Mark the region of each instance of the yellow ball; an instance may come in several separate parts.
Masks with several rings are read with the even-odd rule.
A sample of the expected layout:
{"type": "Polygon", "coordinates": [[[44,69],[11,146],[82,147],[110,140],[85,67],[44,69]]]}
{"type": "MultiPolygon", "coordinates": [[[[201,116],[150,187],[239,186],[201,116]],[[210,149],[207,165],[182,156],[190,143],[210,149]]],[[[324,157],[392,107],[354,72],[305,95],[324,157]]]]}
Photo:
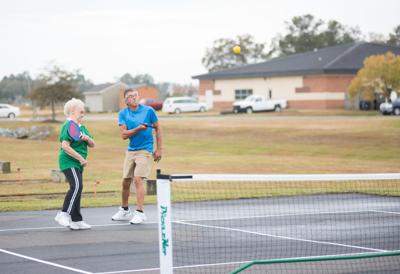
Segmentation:
{"type": "Polygon", "coordinates": [[[237,54],[238,54],[242,51],[241,50],[240,46],[236,45],[238,46],[233,47],[233,52],[237,54]]]}

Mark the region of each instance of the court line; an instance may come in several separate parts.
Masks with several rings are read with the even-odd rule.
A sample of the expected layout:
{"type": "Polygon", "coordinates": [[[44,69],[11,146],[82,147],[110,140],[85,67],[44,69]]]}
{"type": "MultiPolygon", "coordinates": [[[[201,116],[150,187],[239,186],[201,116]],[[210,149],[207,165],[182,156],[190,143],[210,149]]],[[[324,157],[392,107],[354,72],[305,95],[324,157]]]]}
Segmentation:
{"type": "MultiPolygon", "coordinates": [[[[186,222],[207,221],[230,220],[238,220],[242,219],[261,218],[276,217],[295,216],[313,215],[328,214],[332,214],[355,213],[372,212],[383,213],[400,214],[400,213],[376,210],[359,210],[357,211],[343,211],[321,212],[299,213],[278,214],[260,215],[255,215],[239,217],[231,218],[222,218],[224,217],[218,218],[199,219],[181,220],[177,220],[172,222],[186,222]]],[[[60,229],[65,229],[65,227],[57,226],[52,227],[38,227],[22,228],[0,229],[0,232],[23,231],[37,230],[60,229]]],[[[92,225],[92,227],[98,227],[119,226],[130,225],[130,223],[117,223],[113,224],[106,224],[92,225]]],[[[143,224],[157,224],[157,222],[146,222],[143,224]]]]}
{"type": "Polygon", "coordinates": [[[233,218],[229,217],[211,218],[203,219],[194,219],[180,220],[174,221],[186,222],[207,221],[229,220],[238,220],[243,219],[260,218],[277,217],[298,216],[312,215],[331,214],[336,214],[357,213],[374,212],[378,212],[380,211],[370,210],[358,210],[356,211],[332,211],[320,212],[298,213],[277,214],[257,215],[253,215],[237,217],[233,218]]]}
{"type": "MultiPolygon", "coordinates": [[[[173,269],[198,268],[205,267],[218,266],[227,265],[240,264],[244,264],[249,263],[255,261],[253,260],[248,260],[250,261],[246,261],[226,262],[220,263],[200,264],[192,265],[174,266],[173,269]]],[[[124,270],[118,271],[100,272],[92,273],[95,274],[117,274],[122,273],[139,272],[156,271],[160,269],[161,268],[145,268],[147,269],[142,269],[124,270]]],[[[347,253],[337,254],[323,255],[320,257],[326,257],[347,256],[359,255],[368,254],[372,254],[377,252],[363,252],[361,253],[347,253]]],[[[280,258],[278,259],[287,260],[293,260],[300,259],[315,258],[315,256],[307,256],[305,257],[298,257],[280,258]]],[[[394,250],[390,252],[395,252],[400,251],[400,250],[394,250]]]]}
{"type": "Polygon", "coordinates": [[[371,211],[380,213],[384,213],[391,214],[400,215],[400,212],[393,212],[389,211],[377,210],[371,210],[371,211]]]}
{"type": "Polygon", "coordinates": [[[50,265],[56,267],[68,270],[79,273],[89,274],[93,274],[93,272],[90,272],[62,265],[39,259],[28,256],[13,252],[2,249],[0,249],[0,253],[1,252],[18,257],[20,257],[29,260],[44,264],[50,265]]]}
{"type": "Polygon", "coordinates": [[[183,222],[178,222],[175,223],[178,223],[193,226],[218,229],[231,231],[247,233],[261,236],[265,236],[283,239],[307,242],[316,243],[321,244],[338,246],[347,247],[365,250],[380,252],[387,252],[387,250],[378,249],[363,247],[359,246],[342,244],[330,242],[313,240],[304,239],[291,237],[276,235],[265,233],[256,232],[245,230],[240,229],[230,228],[219,226],[203,225],[199,224],[195,224],[183,222]]]}
{"type": "MultiPolygon", "coordinates": [[[[21,228],[2,229],[0,229],[0,232],[22,231],[37,230],[41,230],[56,229],[54,230],[60,229],[64,229],[62,230],[68,229],[68,228],[60,226],[55,226],[53,227],[39,227],[21,228]]],[[[125,226],[131,225],[129,222],[128,223],[124,223],[108,224],[90,225],[93,227],[100,227],[119,226],[125,226]]],[[[143,224],[157,224],[157,222],[147,222],[143,224]]]]}

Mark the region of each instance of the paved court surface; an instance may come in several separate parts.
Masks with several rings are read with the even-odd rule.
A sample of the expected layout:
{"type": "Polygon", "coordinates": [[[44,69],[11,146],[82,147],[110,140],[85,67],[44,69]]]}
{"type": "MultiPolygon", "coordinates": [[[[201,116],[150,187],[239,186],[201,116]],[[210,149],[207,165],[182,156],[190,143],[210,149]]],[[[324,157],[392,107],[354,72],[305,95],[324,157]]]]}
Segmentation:
{"type": "MultiPolygon", "coordinates": [[[[174,204],[173,211],[174,273],[227,273],[249,261],[254,260],[379,252],[400,250],[400,198],[353,194],[332,194],[262,199],[244,199],[232,201],[218,201],[174,204]]],[[[82,210],[85,221],[93,226],[92,230],[84,231],[71,231],[56,224],[53,219],[57,211],[44,211],[0,213],[0,273],[159,273],[157,212],[155,205],[148,205],[145,210],[148,217],[147,223],[139,225],[110,221],[117,208],[91,208],[82,210]]],[[[324,262],[262,266],[254,267],[243,273],[399,273],[400,256],[373,259],[333,262],[324,262]]]]}

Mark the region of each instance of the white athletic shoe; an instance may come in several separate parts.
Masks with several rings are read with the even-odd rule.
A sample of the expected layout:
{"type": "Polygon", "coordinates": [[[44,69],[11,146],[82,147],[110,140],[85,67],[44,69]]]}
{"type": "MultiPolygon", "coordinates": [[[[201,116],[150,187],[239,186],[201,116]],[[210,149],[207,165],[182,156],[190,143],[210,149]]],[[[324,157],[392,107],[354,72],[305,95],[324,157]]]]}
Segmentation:
{"type": "Polygon", "coordinates": [[[66,227],[70,226],[71,220],[71,218],[69,214],[65,212],[58,212],[55,218],[55,221],[59,223],[62,226],[66,227]]]}
{"type": "Polygon", "coordinates": [[[129,210],[131,209],[125,210],[121,207],[119,207],[119,209],[117,213],[112,216],[112,220],[115,221],[126,221],[130,220],[133,216],[133,213],[129,210]]]}
{"type": "Polygon", "coordinates": [[[131,224],[138,224],[142,223],[147,220],[147,218],[145,214],[141,212],[137,211],[135,211],[134,214],[133,218],[130,221],[131,224]]]}
{"type": "Polygon", "coordinates": [[[91,226],[86,223],[83,221],[80,221],[76,222],[71,222],[70,225],[70,229],[73,230],[84,230],[91,229],[91,226]]]}

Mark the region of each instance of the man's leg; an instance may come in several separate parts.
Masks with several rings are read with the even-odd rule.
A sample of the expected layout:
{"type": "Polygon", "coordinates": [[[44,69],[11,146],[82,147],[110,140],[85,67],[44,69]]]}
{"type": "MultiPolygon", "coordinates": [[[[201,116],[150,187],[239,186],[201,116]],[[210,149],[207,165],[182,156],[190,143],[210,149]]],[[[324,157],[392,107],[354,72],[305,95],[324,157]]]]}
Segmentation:
{"type": "Polygon", "coordinates": [[[136,210],[134,216],[130,222],[132,224],[139,224],[145,221],[147,218],[143,211],[144,207],[144,179],[142,178],[147,178],[150,172],[152,165],[152,154],[146,151],[139,151],[136,156],[135,161],[134,180],[136,188],[136,210]]]}
{"type": "Polygon", "coordinates": [[[128,151],[126,154],[124,162],[123,171],[122,189],[121,200],[122,200],[121,207],[119,208],[117,213],[112,216],[112,220],[117,221],[129,220],[131,219],[133,215],[131,211],[129,210],[128,205],[129,198],[130,192],[130,187],[132,180],[133,174],[134,162],[133,153],[128,151]]]}
{"type": "Polygon", "coordinates": [[[135,184],[136,188],[136,202],[137,210],[143,211],[144,201],[144,190],[143,181],[142,177],[138,176],[135,176],[134,179],[135,184]]]}
{"type": "Polygon", "coordinates": [[[122,207],[128,207],[128,204],[130,192],[130,187],[132,179],[130,178],[124,178],[122,182],[122,207]]]}

